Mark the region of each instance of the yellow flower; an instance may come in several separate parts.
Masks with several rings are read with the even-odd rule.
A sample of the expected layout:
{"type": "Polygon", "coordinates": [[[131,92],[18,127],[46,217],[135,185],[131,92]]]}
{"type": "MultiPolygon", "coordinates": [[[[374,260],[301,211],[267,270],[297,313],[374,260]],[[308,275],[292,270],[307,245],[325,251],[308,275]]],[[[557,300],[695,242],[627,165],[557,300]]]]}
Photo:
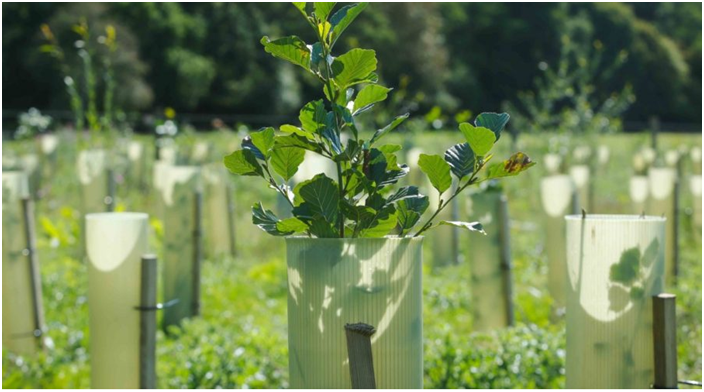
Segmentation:
{"type": "Polygon", "coordinates": [[[170,107],[166,107],[164,111],[164,115],[169,119],[173,119],[175,117],[176,113],[174,109],[170,107]]]}

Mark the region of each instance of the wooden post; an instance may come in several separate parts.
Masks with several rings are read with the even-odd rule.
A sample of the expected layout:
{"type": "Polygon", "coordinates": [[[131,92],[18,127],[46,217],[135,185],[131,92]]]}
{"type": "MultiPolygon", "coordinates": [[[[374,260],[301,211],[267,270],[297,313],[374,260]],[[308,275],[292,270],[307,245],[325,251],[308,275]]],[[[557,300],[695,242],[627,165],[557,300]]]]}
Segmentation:
{"type": "Polygon", "coordinates": [[[235,221],[235,209],[233,201],[232,193],[232,189],[230,184],[226,182],[226,199],[228,216],[230,252],[232,256],[235,256],[237,252],[236,250],[235,221]]]}
{"type": "Polygon", "coordinates": [[[193,244],[193,259],[192,282],[193,291],[192,304],[192,316],[196,316],[200,315],[201,308],[200,297],[201,285],[200,281],[201,275],[202,245],[202,192],[198,189],[194,195],[194,211],[193,244]]]}
{"type": "Polygon", "coordinates": [[[156,372],[155,368],[156,356],[156,310],[158,309],[157,302],[157,257],[153,254],[144,254],[141,259],[141,273],[140,340],[140,358],[139,387],[142,389],[156,389],[156,372]]]}
{"type": "Polygon", "coordinates": [[[27,246],[24,253],[28,257],[30,276],[30,284],[32,295],[32,302],[34,322],[35,322],[33,334],[38,340],[39,348],[44,351],[43,336],[45,322],[44,317],[41,281],[38,258],[36,251],[35,222],[34,224],[34,205],[30,197],[22,197],[22,206],[25,234],[27,246]]]}
{"type": "Polygon", "coordinates": [[[350,373],[351,381],[353,389],[376,389],[376,386],[371,345],[371,336],[376,332],[374,327],[370,325],[362,323],[346,324],[344,328],[346,333],[350,373]]]}
{"type": "Polygon", "coordinates": [[[107,212],[114,212],[115,208],[115,189],[116,183],[115,185],[114,170],[111,168],[107,168],[107,195],[104,200],[107,207],[107,212]]]}
{"type": "Polygon", "coordinates": [[[657,389],[677,389],[677,352],[676,329],[676,296],[672,294],[663,294],[653,296],[653,332],[654,354],[654,372],[655,378],[653,387],[657,389]]]}
{"type": "Polygon", "coordinates": [[[508,210],[508,202],[506,194],[502,194],[499,199],[498,212],[499,225],[500,225],[499,235],[502,278],[505,305],[506,319],[507,326],[514,326],[513,296],[512,277],[512,265],[510,241],[510,222],[508,210]]]}
{"type": "Polygon", "coordinates": [[[674,281],[676,282],[679,272],[679,248],[680,204],[680,197],[682,186],[684,180],[682,166],[682,156],[680,155],[677,161],[676,168],[677,174],[675,182],[673,199],[674,204],[673,227],[674,225],[673,240],[674,245],[673,250],[673,267],[674,281]]]}

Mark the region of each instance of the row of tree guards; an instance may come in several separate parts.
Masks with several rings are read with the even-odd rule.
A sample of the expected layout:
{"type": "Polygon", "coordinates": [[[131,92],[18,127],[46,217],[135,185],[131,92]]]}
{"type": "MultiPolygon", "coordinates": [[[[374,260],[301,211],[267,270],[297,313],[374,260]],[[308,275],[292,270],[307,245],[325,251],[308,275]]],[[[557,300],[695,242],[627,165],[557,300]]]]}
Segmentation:
{"type": "MultiPolygon", "coordinates": [[[[204,251],[234,253],[234,222],[231,189],[221,165],[177,166],[178,153],[164,148],[153,166],[153,187],[159,196],[153,213],[165,223],[162,271],[164,305],[156,302],[157,259],[148,248],[149,218],[145,213],[102,212],[116,209],[114,174],[110,171],[112,155],[100,150],[82,151],[77,160],[85,228],[85,247],[89,268],[89,298],[91,341],[91,385],[96,388],[155,387],[155,351],[156,311],[163,310],[162,328],[179,324],[182,319],[200,314],[200,266],[204,251]]],[[[589,205],[589,171],[582,168],[563,174],[554,173],[544,178],[540,185],[548,242],[549,288],[557,310],[567,307],[567,388],[646,388],[662,368],[654,363],[662,349],[666,358],[671,358],[674,315],[671,305],[664,305],[665,317],[651,311],[651,297],[664,291],[665,279],[676,274],[676,249],[668,226],[678,212],[676,192],[682,179],[652,167],[648,173],[647,208],[633,216],[568,215],[589,205]]],[[[447,209],[451,219],[467,213],[483,222],[489,236],[461,237],[457,231],[431,239],[433,249],[451,250],[450,256],[435,255],[437,265],[460,262],[460,254],[467,254],[471,270],[474,329],[485,330],[512,325],[513,315],[508,200],[499,188],[489,188],[447,209]]],[[[44,325],[38,263],[35,248],[30,183],[26,172],[3,172],[3,281],[3,345],[14,352],[30,355],[41,348],[44,325]]],[[[402,312],[376,327],[381,334],[368,333],[373,350],[360,349],[359,353],[382,351],[376,347],[406,347],[405,361],[399,362],[397,356],[377,354],[373,367],[379,387],[422,386],[422,328],[405,329],[407,325],[415,325],[414,312],[402,312]]],[[[305,330],[303,320],[292,319],[291,308],[324,299],[325,293],[302,289],[296,302],[289,298],[290,347],[318,360],[321,372],[290,375],[318,387],[333,387],[351,368],[352,353],[336,343],[350,332],[305,330]]],[[[415,283],[390,288],[400,309],[420,309],[420,291],[411,289],[415,283]]],[[[144,148],[129,146],[130,179],[143,178],[147,170],[144,148]]],[[[420,269],[411,265],[402,253],[391,263],[406,276],[420,278],[420,269]]],[[[303,281],[326,280],[299,258],[303,281]]],[[[349,287],[349,293],[336,296],[348,308],[365,287],[349,287]]],[[[358,276],[361,285],[375,277],[358,276]]],[[[406,252],[420,252],[420,246],[413,245],[406,252]]],[[[308,364],[299,364],[298,369],[312,369],[308,364]]],[[[388,309],[382,304],[377,309],[383,313],[388,309]]],[[[311,245],[303,242],[298,246],[304,249],[311,245]]],[[[672,369],[672,359],[663,366],[672,369]]]]}

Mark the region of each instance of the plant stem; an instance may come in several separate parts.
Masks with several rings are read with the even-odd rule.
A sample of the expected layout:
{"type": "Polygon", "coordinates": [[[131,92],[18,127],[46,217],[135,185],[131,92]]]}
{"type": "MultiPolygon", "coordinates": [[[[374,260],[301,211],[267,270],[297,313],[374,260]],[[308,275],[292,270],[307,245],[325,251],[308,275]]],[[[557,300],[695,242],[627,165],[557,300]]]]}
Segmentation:
{"type": "Polygon", "coordinates": [[[435,212],[426,222],[421,228],[413,237],[417,237],[424,232],[432,227],[432,222],[439,213],[458,195],[466,188],[471,185],[476,183],[476,174],[480,171],[483,165],[479,167],[479,169],[475,171],[467,182],[463,186],[459,186],[444,204],[441,198],[438,208],[435,212]]]}

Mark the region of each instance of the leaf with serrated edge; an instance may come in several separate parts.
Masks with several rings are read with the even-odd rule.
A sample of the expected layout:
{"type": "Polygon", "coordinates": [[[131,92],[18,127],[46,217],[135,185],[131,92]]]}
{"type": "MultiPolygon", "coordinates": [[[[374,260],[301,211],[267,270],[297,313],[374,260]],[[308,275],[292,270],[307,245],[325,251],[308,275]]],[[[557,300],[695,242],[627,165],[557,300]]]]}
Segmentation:
{"type": "Polygon", "coordinates": [[[376,70],[377,64],[376,54],[374,50],[356,48],[336,58],[331,65],[333,71],[335,83],[342,89],[354,84],[365,79],[376,70]]]}
{"type": "Polygon", "coordinates": [[[292,232],[290,233],[304,232],[308,230],[308,226],[302,221],[295,217],[291,217],[280,221],[276,223],[277,229],[282,232],[292,232]]]}
{"type": "Polygon", "coordinates": [[[330,20],[332,26],[331,33],[331,45],[333,45],[344,31],[361,12],[367,7],[368,3],[366,2],[362,2],[357,4],[347,5],[334,13],[330,20]]]}
{"type": "Polygon", "coordinates": [[[261,43],[264,47],[266,52],[276,57],[283,59],[310,71],[310,58],[311,54],[309,49],[303,40],[296,36],[285,37],[273,40],[271,40],[266,35],[261,39],[261,43]]]}
{"type": "Polygon", "coordinates": [[[313,134],[298,127],[292,125],[286,124],[280,126],[280,131],[289,134],[296,134],[296,135],[304,137],[311,141],[315,140],[314,136],[313,134]]]}
{"type": "Polygon", "coordinates": [[[487,170],[487,175],[485,179],[486,180],[503,177],[514,176],[527,169],[535,165],[527,155],[521,152],[517,152],[508,159],[502,162],[491,165],[487,170]]]}
{"type": "Polygon", "coordinates": [[[235,174],[249,176],[263,176],[263,172],[261,167],[257,161],[253,152],[246,150],[238,150],[224,157],[223,162],[229,171],[235,174]]]}
{"type": "Polygon", "coordinates": [[[485,235],[487,234],[483,229],[483,227],[480,222],[471,222],[451,221],[441,221],[438,225],[449,225],[457,227],[466,229],[470,231],[477,232],[481,233],[485,235]]]}
{"type": "Polygon", "coordinates": [[[370,141],[370,145],[372,145],[401,124],[405,120],[409,117],[409,113],[405,114],[397,117],[389,124],[385,127],[381,129],[377,130],[370,141]]]}
{"type": "Polygon", "coordinates": [[[490,129],[495,135],[496,141],[498,141],[500,137],[502,131],[508,122],[510,118],[509,113],[500,113],[486,112],[480,114],[475,121],[475,125],[478,127],[482,127],[490,129]]]}
{"type": "Polygon", "coordinates": [[[286,182],[293,177],[297,171],[299,166],[304,161],[305,153],[304,149],[292,147],[286,148],[277,148],[272,151],[271,156],[271,165],[276,173],[283,177],[286,182]]]}
{"type": "Polygon", "coordinates": [[[331,223],[335,222],[338,214],[339,191],[334,181],[323,174],[318,174],[310,180],[298,184],[294,190],[296,197],[301,199],[308,204],[312,213],[321,215],[326,221],[331,223]]]}
{"type": "Polygon", "coordinates": [[[452,172],[459,180],[470,174],[473,173],[475,164],[475,155],[468,143],[461,143],[453,146],[445,152],[445,160],[451,167],[452,172]]]}
{"type": "Polygon", "coordinates": [[[277,223],[280,221],[273,212],[269,210],[265,210],[260,202],[258,202],[253,205],[252,210],[252,222],[257,226],[268,233],[272,235],[279,236],[283,236],[293,234],[293,231],[284,232],[280,231],[277,227],[277,223]]]}
{"type": "Polygon", "coordinates": [[[325,125],[326,111],[322,100],[315,100],[307,103],[300,111],[299,116],[299,120],[303,129],[312,134],[318,133],[325,125]]]}
{"type": "Polygon", "coordinates": [[[452,179],[450,174],[451,168],[449,164],[441,157],[437,155],[420,154],[420,156],[418,164],[420,168],[428,177],[432,185],[436,189],[442,194],[452,185],[452,179]]]}
{"type": "Polygon", "coordinates": [[[250,135],[252,142],[257,148],[264,156],[265,158],[269,158],[272,149],[274,145],[274,140],[275,132],[273,128],[269,127],[256,132],[251,133],[250,135]]]}
{"type": "Polygon", "coordinates": [[[475,127],[468,123],[461,123],[459,126],[460,131],[462,132],[471,148],[477,156],[484,156],[491,150],[496,140],[495,134],[489,129],[481,127],[475,127]]]}
{"type": "Polygon", "coordinates": [[[370,84],[361,89],[357,95],[354,101],[354,107],[353,111],[355,113],[368,106],[385,100],[388,96],[388,92],[392,90],[391,89],[378,85],[374,84],[370,84]]]}
{"type": "Polygon", "coordinates": [[[322,20],[326,20],[328,16],[334,7],[336,3],[334,2],[314,2],[314,10],[316,15],[318,19],[322,20]]]}

